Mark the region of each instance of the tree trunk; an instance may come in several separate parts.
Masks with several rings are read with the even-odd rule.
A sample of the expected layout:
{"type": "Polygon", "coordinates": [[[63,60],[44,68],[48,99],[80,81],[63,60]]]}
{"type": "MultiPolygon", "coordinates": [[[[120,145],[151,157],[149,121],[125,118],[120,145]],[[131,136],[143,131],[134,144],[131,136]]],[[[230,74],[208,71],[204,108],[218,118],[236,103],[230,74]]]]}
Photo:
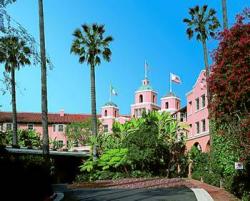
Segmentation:
{"type": "MultiPolygon", "coordinates": [[[[90,67],[90,71],[91,87],[91,105],[92,121],[92,135],[96,137],[97,137],[97,123],[96,106],[96,97],[95,80],[95,67],[96,66],[92,65],[90,67]]],[[[93,155],[94,161],[97,157],[97,152],[96,145],[93,145],[93,155]]]]}
{"type": "Polygon", "coordinates": [[[16,103],[16,99],[15,82],[15,71],[14,67],[11,67],[11,86],[12,94],[11,92],[12,98],[12,115],[13,131],[12,129],[13,134],[12,145],[13,147],[17,147],[18,146],[17,131],[17,118],[16,103]]]}
{"type": "MultiPolygon", "coordinates": [[[[205,70],[206,72],[206,80],[207,96],[207,105],[209,105],[211,101],[211,99],[208,80],[210,73],[210,68],[208,62],[208,55],[206,43],[206,39],[205,41],[203,38],[202,43],[204,55],[205,70]]],[[[210,141],[210,145],[212,145],[212,134],[211,119],[208,125],[209,125],[209,127],[210,141]]],[[[208,114],[210,114],[209,107],[208,108],[208,114]]]]}
{"type": "Polygon", "coordinates": [[[207,92],[207,99],[209,104],[210,100],[210,95],[209,91],[208,82],[207,82],[209,77],[210,71],[209,65],[208,62],[208,54],[207,50],[206,41],[204,40],[202,40],[203,51],[204,55],[205,71],[206,76],[207,92]]]}
{"type": "Polygon", "coordinates": [[[223,19],[223,29],[228,29],[228,24],[227,11],[226,0],[222,0],[222,5],[223,19]]]}
{"type": "Polygon", "coordinates": [[[43,153],[46,158],[50,157],[49,156],[49,145],[48,126],[47,106],[47,77],[46,62],[45,43],[44,24],[43,4],[43,0],[38,0],[39,6],[39,21],[40,41],[40,47],[41,67],[41,89],[42,113],[42,117],[43,137],[43,153]]]}

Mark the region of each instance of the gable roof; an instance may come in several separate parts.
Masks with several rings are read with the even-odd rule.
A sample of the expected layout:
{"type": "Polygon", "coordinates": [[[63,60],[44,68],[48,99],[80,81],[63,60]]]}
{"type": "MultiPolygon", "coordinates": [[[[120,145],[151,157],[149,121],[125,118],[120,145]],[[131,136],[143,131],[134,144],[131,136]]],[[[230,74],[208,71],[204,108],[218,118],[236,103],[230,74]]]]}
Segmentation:
{"type": "Polygon", "coordinates": [[[203,73],[205,73],[205,70],[201,70],[201,72],[200,72],[198,77],[197,78],[195,83],[192,88],[192,90],[188,91],[185,95],[187,96],[192,93],[194,88],[195,88],[198,83],[199,80],[202,75],[203,77],[203,73]]]}
{"type": "MultiPolygon", "coordinates": [[[[60,123],[64,124],[76,122],[81,122],[92,116],[89,114],[64,114],[64,116],[60,116],[60,114],[58,113],[48,113],[48,123],[51,124],[56,123],[60,123]]],[[[41,123],[41,113],[22,112],[18,113],[17,114],[17,122],[20,123],[41,123]]],[[[10,112],[0,112],[0,121],[1,123],[6,122],[12,122],[12,113],[10,112]]]]}

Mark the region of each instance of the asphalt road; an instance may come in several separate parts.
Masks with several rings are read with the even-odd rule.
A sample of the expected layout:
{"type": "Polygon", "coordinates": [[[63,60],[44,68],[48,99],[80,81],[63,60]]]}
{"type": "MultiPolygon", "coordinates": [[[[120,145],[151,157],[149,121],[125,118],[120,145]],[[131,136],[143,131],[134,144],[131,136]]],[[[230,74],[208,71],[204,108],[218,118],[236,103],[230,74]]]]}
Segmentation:
{"type": "Polygon", "coordinates": [[[155,201],[197,201],[197,200],[193,191],[185,187],[179,188],[169,188],[147,189],[85,189],[73,190],[65,192],[63,201],[155,201]]]}

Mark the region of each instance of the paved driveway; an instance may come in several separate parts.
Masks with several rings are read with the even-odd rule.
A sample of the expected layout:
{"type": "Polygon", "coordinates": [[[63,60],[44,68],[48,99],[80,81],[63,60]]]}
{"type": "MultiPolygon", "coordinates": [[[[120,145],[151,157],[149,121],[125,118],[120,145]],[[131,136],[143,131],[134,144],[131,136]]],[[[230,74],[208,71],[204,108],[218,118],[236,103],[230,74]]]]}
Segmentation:
{"type": "Polygon", "coordinates": [[[146,189],[92,189],[79,189],[72,190],[65,192],[65,196],[63,201],[155,201],[153,200],[160,201],[197,201],[194,192],[188,188],[184,187],[179,188],[168,188],[146,189]]]}

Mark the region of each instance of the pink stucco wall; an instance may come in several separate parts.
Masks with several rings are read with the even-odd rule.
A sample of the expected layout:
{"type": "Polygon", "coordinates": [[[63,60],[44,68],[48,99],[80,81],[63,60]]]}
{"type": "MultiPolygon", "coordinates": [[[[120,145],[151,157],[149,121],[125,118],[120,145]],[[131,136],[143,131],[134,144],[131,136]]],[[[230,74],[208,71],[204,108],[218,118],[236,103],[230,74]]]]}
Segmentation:
{"type": "Polygon", "coordinates": [[[141,94],[143,98],[143,102],[148,102],[157,104],[157,93],[151,90],[146,90],[144,91],[137,91],[135,94],[135,103],[140,103],[140,96],[141,94]]]}
{"type": "MultiPolygon", "coordinates": [[[[203,144],[208,141],[207,138],[209,138],[209,122],[208,118],[207,99],[207,91],[206,86],[205,71],[201,71],[201,72],[192,90],[186,94],[187,98],[187,124],[190,126],[188,136],[189,139],[195,139],[199,144],[203,146],[203,147],[206,146],[201,144],[203,144]],[[202,96],[205,95],[205,107],[202,106],[202,96]],[[199,122],[200,133],[197,133],[197,122],[199,122]],[[199,101],[199,109],[197,109],[197,104],[196,100],[198,99],[199,101]],[[205,120],[205,132],[203,129],[203,120],[205,120]]],[[[189,146],[192,141],[194,140],[192,140],[188,143],[189,146]]]]}
{"type": "Polygon", "coordinates": [[[188,151],[189,150],[198,143],[200,145],[201,149],[202,152],[206,152],[210,151],[210,136],[208,135],[200,137],[193,139],[188,139],[186,143],[186,147],[188,151]]]}
{"type": "Polygon", "coordinates": [[[108,116],[116,117],[114,116],[118,117],[119,115],[119,109],[117,107],[111,106],[105,106],[103,108],[102,106],[101,112],[101,116],[103,117],[105,116],[110,117],[108,116]],[[105,115],[105,110],[106,112],[107,115],[105,115]]]}
{"type": "Polygon", "coordinates": [[[161,98],[161,109],[162,111],[166,111],[172,113],[173,113],[180,109],[180,99],[174,96],[168,96],[170,97],[165,97],[161,98]],[[168,101],[168,108],[166,108],[166,104],[168,101]]]}
{"type": "MultiPolygon", "coordinates": [[[[62,140],[64,145],[68,144],[67,143],[67,141],[65,133],[65,129],[66,125],[64,125],[64,131],[62,132],[57,131],[53,131],[53,125],[49,124],[48,127],[49,138],[52,140],[56,139],[57,140],[62,140]]],[[[34,130],[41,135],[42,138],[42,124],[33,124],[34,126],[34,130]]],[[[18,129],[28,129],[28,124],[18,124],[18,129]]]]}
{"type": "Polygon", "coordinates": [[[119,109],[117,107],[113,106],[103,106],[101,110],[101,117],[98,119],[101,121],[102,125],[107,125],[108,127],[108,132],[112,132],[113,123],[116,121],[120,123],[125,123],[125,122],[130,119],[119,115],[119,109]]]}

